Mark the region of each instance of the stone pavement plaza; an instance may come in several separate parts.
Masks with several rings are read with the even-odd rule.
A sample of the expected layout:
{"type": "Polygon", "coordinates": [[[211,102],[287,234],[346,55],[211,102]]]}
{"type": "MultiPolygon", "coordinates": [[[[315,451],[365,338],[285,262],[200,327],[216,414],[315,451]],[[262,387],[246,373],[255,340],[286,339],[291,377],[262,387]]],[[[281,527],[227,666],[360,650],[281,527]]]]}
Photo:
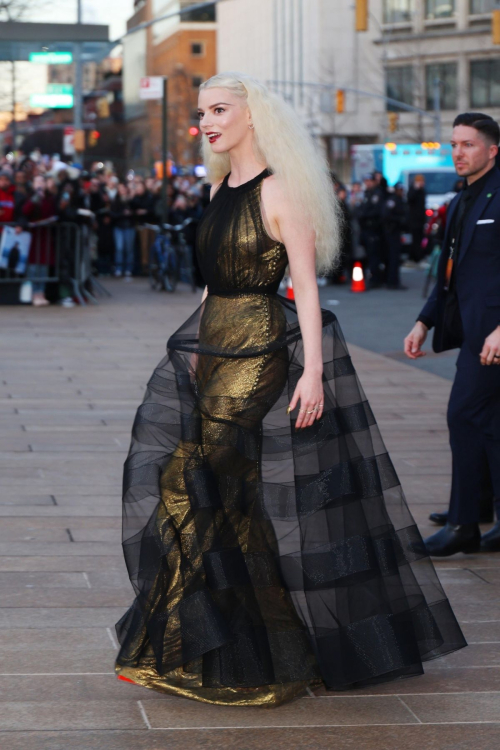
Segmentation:
{"type": "MultiPolygon", "coordinates": [[[[4,750],[144,750],[154,748],[236,748],[240,750],[321,750],[327,748],[361,750],[496,750],[500,744],[500,555],[458,555],[435,564],[469,642],[468,648],[425,665],[426,675],[354,692],[309,695],[279,709],[213,707],[163,695],[116,680],[112,669],[116,650],[114,625],[133,598],[121,552],[121,475],[133,417],[153,368],[162,357],[168,335],[189,315],[201,296],[182,291],[174,296],[150,292],[145,281],[107,283],[114,296],[94,307],[67,309],[0,308],[0,655],[0,747],[4,750]]],[[[432,531],[426,519],[429,511],[445,508],[449,487],[450,463],[445,417],[450,381],[354,346],[353,357],[401,479],[413,512],[424,536],[432,531]]]]}

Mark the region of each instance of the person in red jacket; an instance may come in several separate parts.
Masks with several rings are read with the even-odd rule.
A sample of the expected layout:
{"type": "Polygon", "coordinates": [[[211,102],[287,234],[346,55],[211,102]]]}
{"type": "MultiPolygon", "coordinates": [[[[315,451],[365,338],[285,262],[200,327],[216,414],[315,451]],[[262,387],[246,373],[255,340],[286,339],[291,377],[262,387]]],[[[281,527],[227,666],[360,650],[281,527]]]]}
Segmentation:
{"type": "MultiPolygon", "coordinates": [[[[49,302],[45,296],[45,281],[36,281],[49,275],[49,266],[54,263],[54,252],[52,240],[52,233],[50,227],[44,226],[38,228],[31,226],[32,237],[27,276],[33,280],[33,306],[47,306],[49,302]]],[[[57,204],[55,196],[46,189],[46,180],[42,175],[36,175],[33,181],[33,195],[23,204],[22,213],[31,224],[44,221],[57,215],[57,204]]]]}
{"type": "Polygon", "coordinates": [[[12,182],[10,174],[5,171],[0,171],[0,223],[9,223],[14,221],[15,203],[15,188],[12,182]]]}

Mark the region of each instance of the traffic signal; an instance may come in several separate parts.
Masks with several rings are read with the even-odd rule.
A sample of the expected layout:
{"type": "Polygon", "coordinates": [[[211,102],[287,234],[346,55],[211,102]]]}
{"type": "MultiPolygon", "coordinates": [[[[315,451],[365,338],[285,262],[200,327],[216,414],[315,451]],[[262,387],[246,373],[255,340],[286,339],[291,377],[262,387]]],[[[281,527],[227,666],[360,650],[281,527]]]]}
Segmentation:
{"type": "Polygon", "coordinates": [[[494,45],[500,45],[500,10],[493,10],[492,15],[492,41],[494,45]]]}
{"type": "Polygon", "coordinates": [[[345,109],[345,91],[342,89],[337,89],[336,94],[336,113],[340,114],[344,113],[345,109]]]}
{"type": "Polygon", "coordinates": [[[356,6],[355,10],[356,14],[356,32],[363,32],[368,31],[369,21],[369,0],[356,0],[356,6]]]}
{"type": "Polygon", "coordinates": [[[100,136],[100,132],[96,130],[92,130],[89,134],[88,145],[90,148],[97,146],[100,136]]]}
{"type": "Polygon", "coordinates": [[[388,129],[390,133],[394,133],[398,130],[399,118],[399,114],[396,112],[389,112],[388,115],[388,129]]]}
{"type": "Polygon", "coordinates": [[[74,147],[76,152],[83,152],[85,149],[85,130],[79,129],[74,131],[74,147]]]}

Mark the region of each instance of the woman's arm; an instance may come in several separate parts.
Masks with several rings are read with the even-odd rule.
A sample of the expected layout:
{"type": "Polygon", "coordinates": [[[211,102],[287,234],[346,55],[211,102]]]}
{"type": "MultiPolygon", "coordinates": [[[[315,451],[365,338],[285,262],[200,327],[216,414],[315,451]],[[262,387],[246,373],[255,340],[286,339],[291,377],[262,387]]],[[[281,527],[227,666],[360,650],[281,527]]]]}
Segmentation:
{"type": "Polygon", "coordinates": [[[315,233],[307,216],[301,212],[288,200],[277,179],[272,176],[263,182],[262,201],[264,218],[269,226],[268,232],[285,245],[287,252],[293,284],[300,327],[304,344],[304,372],[297,384],[290,406],[291,410],[295,409],[300,399],[300,409],[296,424],[297,428],[311,426],[315,420],[321,417],[323,410],[323,390],[322,379],[323,367],[322,344],[322,322],[316,274],[315,233]]]}

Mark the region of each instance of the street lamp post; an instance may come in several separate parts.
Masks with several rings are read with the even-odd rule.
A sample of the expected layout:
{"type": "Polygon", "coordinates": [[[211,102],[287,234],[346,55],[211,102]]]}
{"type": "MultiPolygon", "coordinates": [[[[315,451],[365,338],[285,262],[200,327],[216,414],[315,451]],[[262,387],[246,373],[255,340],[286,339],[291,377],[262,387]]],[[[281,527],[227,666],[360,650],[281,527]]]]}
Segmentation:
{"type": "Polygon", "coordinates": [[[167,203],[168,197],[167,193],[168,181],[168,176],[167,172],[168,168],[168,98],[168,78],[166,75],[163,79],[162,117],[162,208],[161,212],[162,220],[162,229],[168,218],[168,210],[167,203]]]}
{"type": "Polygon", "coordinates": [[[434,103],[435,125],[435,140],[440,143],[441,141],[441,88],[442,82],[437,76],[434,80],[434,103]]]}
{"type": "MultiPolygon", "coordinates": [[[[82,114],[83,103],[82,100],[82,53],[81,42],[74,42],[73,49],[74,79],[73,104],[73,118],[75,151],[75,156],[79,162],[83,159],[84,144],[82,126],[83,119],[82,114]]],[[[77,0],[77,24],[82,24],[82,0],[77,0]]]]}

